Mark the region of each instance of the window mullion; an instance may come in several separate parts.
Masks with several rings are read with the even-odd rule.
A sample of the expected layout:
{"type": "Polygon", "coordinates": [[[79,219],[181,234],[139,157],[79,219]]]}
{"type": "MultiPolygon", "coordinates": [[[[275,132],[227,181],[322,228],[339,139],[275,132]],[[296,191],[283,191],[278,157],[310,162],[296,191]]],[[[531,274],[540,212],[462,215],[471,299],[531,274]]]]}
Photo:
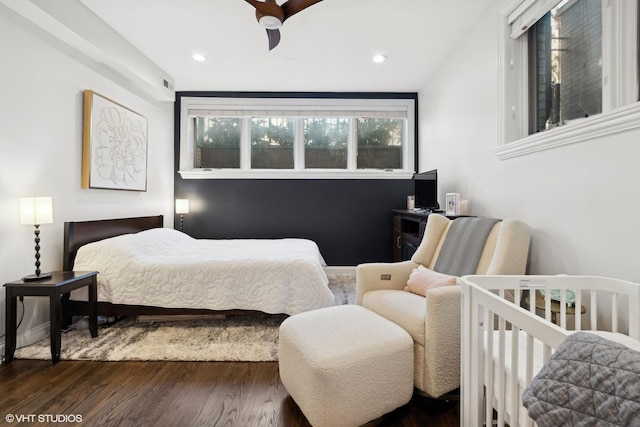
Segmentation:
{"type": "Polygon", "coordinates": [[[603,112],[614,110],[637,101],[637,80],[638,76],[637,61],[637,3],[632,1],[603,3],[603,112]]]}
{"type": "Polygon", "coordinates": [[[410,170],[413,164],[413,160],[409,154],[412,153],[415,146],[415,142],[413,138],[410,137],[408,124],[406,121],[403,126],[403,134],[402,138],[404,142],[403,144],[402,159],[402,169],[410,170]]]}
{"type": "Polygon", "coordinates": [[[304,118],[298,116],[295,120],[294,153],[294,170],[299,171],[306,169],[305,160],[304,132],[304,118]]]}
{"type": "Polygon", "coordinates": [[[357,171],[357,133],[356,118],[352,116],[349,120],[349,126],[348,149],[348,154],[347,158],[348,162],[348,171],[357,171]]]}
{"type": "Polygon", "coordinates": [[[251,170],[251,115],[247,115],[242,118],[241,147],[241,165],[240,169],[244,171],[247,170],[251,170]]]}
{"type": "Polygon", "coordinates": [[[181,129],[181,140],[186,142],[180,146],[180,169],[186,169],[195,168],[195,149],[196,145],[195,126],[195,118],[189,117],[187,119],[187,125],[181,129]]]}
{"type": "Polygon", "coordinates": [[[615,32],[616,24],[620,23],[619,8],[614,7],[611,2],[603,2],[602,7],[602,23],[603,27],[602,36],[602,87],[603,91],[602,96],[602,109],[603,113],[615,109],[620,103],[619,82],[615,70],[616,70],[615,63],[620,60],[618,48],[619,46],[619,34],[622,32],[615,32]]]}

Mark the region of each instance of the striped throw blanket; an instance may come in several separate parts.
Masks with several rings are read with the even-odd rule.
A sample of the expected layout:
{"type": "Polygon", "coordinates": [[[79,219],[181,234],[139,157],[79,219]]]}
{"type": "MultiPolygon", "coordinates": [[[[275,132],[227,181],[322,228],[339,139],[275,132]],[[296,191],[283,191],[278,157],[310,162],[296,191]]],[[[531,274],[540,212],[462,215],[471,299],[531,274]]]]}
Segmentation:
{"type": "Polygon", "coordinates": [[[455,276],[461,276],[475,273],[484,247],[488,236],[495,224],[501,220],[491,218],[464,217],[453,220],[448,231],[433,269],[438,272],[455,276]]]}

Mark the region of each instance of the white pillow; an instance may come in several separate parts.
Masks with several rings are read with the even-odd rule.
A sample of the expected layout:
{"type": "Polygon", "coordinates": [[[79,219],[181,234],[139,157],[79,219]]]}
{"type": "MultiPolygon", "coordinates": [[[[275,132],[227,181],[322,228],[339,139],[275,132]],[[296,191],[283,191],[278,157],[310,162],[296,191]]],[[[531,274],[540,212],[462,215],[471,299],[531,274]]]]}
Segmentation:
{"type": "Polygon", "coordinates": [[[439,287],[456,285],[457,281],[457,277],[437,272],[429,269],[419,264],[418,268],[414,269],[410,275],[404,290],[410,292],[423,296],[426,296],[427,290],[439,287]]]}

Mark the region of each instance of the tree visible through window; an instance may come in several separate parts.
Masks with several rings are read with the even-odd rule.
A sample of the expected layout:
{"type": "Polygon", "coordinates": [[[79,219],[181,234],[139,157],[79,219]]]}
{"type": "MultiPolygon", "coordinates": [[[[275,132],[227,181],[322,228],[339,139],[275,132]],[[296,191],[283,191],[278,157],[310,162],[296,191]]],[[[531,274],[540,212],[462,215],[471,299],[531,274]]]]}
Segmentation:
{"type": "Polygon", "coordinates": [[[305,160],[305,168],[311,169],[316,168],[339,169],[346,169],[348,160],[348,148],[349,122],[349,118],[314,118],[304,118],[304,138],[305,160]]]}
{"type": "Polygon", "coordinates": [[[294,137],[294,123],[293,119],[287,118],[251,118],[251,167],[257,169],[293,169],[294,165],[293,149],[294,137]]]}
{"type": "Polygon", "coordinates": [[[233,118],[197,117],[194,120],[194,134],[196,137],[196,154],[194,160],[194,167],[199,168],[240,168],[240,143],[241,139],[240,118],[233,118]]]}
{"type": "Polygon", "coordinates": [[[357,118],[357,137],[358,155],[357,166],[360,170],[362,168],[383,169],[400,169],[403,167],[402,162],[402,145],[403,125],[404,121],[396,119],[357,118]]]}
{"type": "Polygon", "coordinates": [[[320,179],[348,178],[363,179],[411,178],[416,164],[416,100],[414,95],[407,96],[372,98],[335,98],[331,95],[307,98],[252,97],[182,97],[180,107],[180,175],[187,179],[232,178],[285,179],[289,178],[320,179]]]}

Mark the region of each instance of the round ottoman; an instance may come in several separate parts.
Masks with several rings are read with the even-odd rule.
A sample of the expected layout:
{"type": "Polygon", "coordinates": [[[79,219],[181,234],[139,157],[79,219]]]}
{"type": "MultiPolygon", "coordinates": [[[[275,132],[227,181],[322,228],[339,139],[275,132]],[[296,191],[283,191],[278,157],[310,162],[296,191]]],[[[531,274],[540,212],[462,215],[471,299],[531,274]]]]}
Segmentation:
{"type": "Polygon", "coordinates": [[[279,332],[279,372],[283,385],[311,424],[316,427],[359,426],[373,420],[409,402],[413,392],[413,342],[410,336],[404,329],[373,312],[356,305],[341,305],[305,312],[289,317],[281,324],[279,332]]]}

